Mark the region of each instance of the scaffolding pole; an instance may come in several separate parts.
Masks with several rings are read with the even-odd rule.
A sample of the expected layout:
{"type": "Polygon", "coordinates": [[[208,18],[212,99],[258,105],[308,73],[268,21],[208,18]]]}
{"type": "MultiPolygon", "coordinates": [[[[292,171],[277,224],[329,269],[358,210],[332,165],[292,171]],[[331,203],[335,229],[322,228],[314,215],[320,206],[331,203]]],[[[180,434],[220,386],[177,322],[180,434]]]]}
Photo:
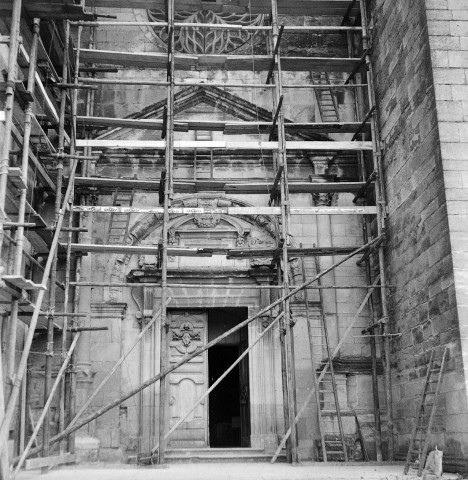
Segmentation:
{"type": "MultiPolygon", "coordinates": [[[[33,113],[35,80],[39,31],[39,19],[34,19],[33,24],[33,35],[29,61],[27,90],[30,94],[29,100],[26,104],[24,124],[23,142],[21,166],[21,175],[24,185],[21,189],[18,208],[18,227],[16,231],[15,241],[16,243],[15,249],[13,274],[20,276],[22,273],[22,265],[24,242],[24,227],[26,210],[27,190],[29,159],[29,143],[30,141],[33,113]]],[[[10,380],[14,377],[15,367],[16,345],[19,299],[12,299],[9,327],[9,337],[8,346],[9,352],[7,366],[8,364],[8,376],[10,380]]]]}
{"type": "MultiPolygon", "coordinates": [[[[162,275],[161,306],[162,312],[160,326],[160,370],[165,370],[168,362],[167,339],[169,324],[167,317],[167,287],[168,255],[169,209],[171,205],[173,193],[174,120],[174,102],[175,44],[174,27],[175,17],[175,0],[167,0],[166,4],[167,8],[168,51],[167,68],[167,78],[168,84],[167,101],[165,113],[166,117],[166,131],[162,133],[166,140],[166,153],[165,166],[166,178],[165,183],[164,206],[162,236],[162,275]]],[[[166,437],[167,385],[167,380],[165,376],[160,382],[159,389],[159,443],[158,460],[159,464],[165,464],[166,437]]]]}
{"type": "MultiPolygon", "coordinates": [[[[71,258],[70,251],[71,247],[72,233],[69,229],[73,227],[73,214],[70,208],[68,224],[67,241],[67,250],[65,270],[65,283],[63,307],[64,314],[68,312],[68,308],[70,288],[70,280],[71,258]]],[[[68,95],[67,89],[62,89],[59,116],[59,141],[58,152],[59,162],[63,162],[64,154],[65,125],[66,105],[68,95]]],[[[70,22],[65,22],[65,42],[63,58],[62,75],[62,81],[67,83],[69,76],[69,70],[70,60],[69,56],[70,36],[70,22]]],[[[66,406],[66,372],[60,384],[59,417],[59,432],[65,428],[66,406]]],[[[63,319],[62,337],[61,341],[62,361],[65,361],[65,354],[68,337],[67,333],[68,323],[68,315],[65,315],[63,319]]],[[[59,448],[62,455],[66,447],[65,442],[61,442],[59,448]]],[[[70,198],[73,200],[74,194],[74,190],[70,198]]]]}
{"type": "MultiPolygon", "coordinates": [[[[290,241],[289,226],[290,222],[288,177],[285,128],[284,121],[284,112],[282,108],[283,98],[280,47],[281,37],[285,27],[279,27],[278,18],[278,9],[277,0],[271,0],[271,45],[273,57],[270,69],[275,87],[274,102],[274,110],[276,114],[272,123],[277,125],[278,136],[277,165],[283,169],[280,180],[280,190],[281,194],[279,200],[281,208],[281,236],[280,240],[282,247],[282,274],[283,296],[289,291],[289,275],[288,248],[290,241]]],[[[289,297],[286,297],[282,306],[284,314],[283,325],[284,330],[285,368],[285,375],[286,385],[282,385],[287,390],[287,423],[292,430],[290,445],[290,460],[293,465],[299,463],[297,431],[294,422],[296,414],[296,396],[293,323],[291,318],[289,297]]],[[[269,83],[270,74],[266,82],[269,83]]]]}
{"type": "MultiPolygon", "coordinates": [[[[373,150],[373,163],[374,169],[377,173],[377,179],[374,183],[375,187],[375,198],[377,209],[377,233],[378,237],[384,237],[386,229],[385,223],[387,214],[387,207],[385,189],[385,184],[381,144],[377,113],[377,107],[375,95],[373,67],[370,56],[369,51],[370,46],[369,41],[370,37],[367,22],[368,23],[366,2],[360,0],[360,6],[362,27],[363,47],[367,69],[369,108],[373,113],[371,117],[372,140],[373,150]]],[[[393,408],[391,380],[391,350],[388,321],[387,291],[385,287],[380,290],[380,296],[382,311],[382,316],[385,320],[383,328],[384,358],[385,356],[385,388],[388,446],[388,460],[392,461],[394,456],[393,419],[393,408]]],[[[378,256],[379,274],[381,279],[382,285],[386,285],[386,280],[384,246],[382,242],[378,247],[378,256]]]]}
{"type": "MultiPolygon", "coordinates": [[[[14,0],[12,8],[9,48],[8,69],[6,84],[6,92],[4,130],[2,154],[0,162],[0,260],[4,237],[5,205],[9,164],[9,159],[11,144],[13,121],[13,112],[16,80],[17,74],[17,57],[19,48],[20,30],[21,0],[14,0]]],[[[0,480],[7,480],[9,475],[8,454],[7,448],[8,434],[7,430],[0,434],[0,480]]],[[[3,367],[0,371],[0,388],[1,392],[0,399],[0,420],[4,420],[6,415],[5,408],[5,400],[4,393],[5,389],[3,371],[3,367]]],[[[0,264],[0,275],[4,274],[6,270],[6,265],[0,264]]],[[[0,359],[0,363],[3,364],[3,359],[0,359]]],[[[0,356],[4,355],[0,350],[0,356]]]]}
{"type": "MultiPolygon", "coordinates": [[[[3,243],[3,225],[5,221],[5,202],[6,198],[9,161],[12,135],[13,119],[13,112],[16,82],[17,78],[17,59],[19,47],[20,31],[20,21],[22,0],[13,0],[13,6],[11,20],[8,66],[5,96],[6,94],[3,144],[0,168],[0,254],[1,254],[3,243]]],[[[0,274],[5,273],[5,267],[1,264],[0,274]]]]}

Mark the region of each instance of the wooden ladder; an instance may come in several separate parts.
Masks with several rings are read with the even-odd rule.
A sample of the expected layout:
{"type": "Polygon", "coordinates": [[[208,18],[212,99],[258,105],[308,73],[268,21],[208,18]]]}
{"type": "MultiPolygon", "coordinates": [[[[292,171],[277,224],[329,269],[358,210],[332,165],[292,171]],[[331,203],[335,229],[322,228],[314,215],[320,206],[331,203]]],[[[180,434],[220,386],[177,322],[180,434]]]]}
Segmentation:
{"type": "MultiPolygon", "coordinates": [[[[331,89],[332,88],[326,88],[322,89],[314,89],[316,99],[322,122],[331,123],[340,121],[338,105],[336,98],[331,89]]],[[[321,73],[312,73],[312,80],[315,85],[330,85],[330,80],[327,72],[323,72],[321,73]]]]}
{"type": "MultiPolygon", "coordinates": [[[[194,180],[197,180],[197,166],[204,164],[209,164],[209,178],[212,179],[214,178],[214,161],[213,150],[211,149],[207,152],[198,153],[196,148],[194,151],[194,180]]],[[[195,130],[195,140],[200,141],[213,141],[213,132],[209,131],[195,130]]],[[[203,177],[205,179],[206,172],[203,177]]]]}
{"type": "Polygon", "coordinates": [[[437,401],[442,381],[444,366],[448,350],[445,346],[440,363],[435,360],[435,351],[433,350],[428,364],[426,377],[420,401],[417,412],[416,422],[413,430],[404,469],[404,474],[407,474],[411,466],[418,467],[418,476],[421,476],[426,460],[430,437],[436,410],[437,401]],[[433,388],[435,384],[435,391],[433,388]]]}
{"type": "MultiPolygon", "coordinates": [[[[130,218],[130,213],[115,213],[111,213],[108,234],[108,244],[123,244],[127,235],[130,218]]],[[[124,190],[116,189],[114,196],[113,206],[131,207],[133,204],[134,194],[134,190],[124,190]]]]}
{"type": "MultiPolygon", "coordinates": [[[[348,461],[348,457],[340,408],[337,387],[332,358],[332,351],[329,340],[328,327],[325,316],[323,312],[323,300],[322,291],[319,290],[321,309],[321,328],[322,332],[318,335],[309,334],[312,337],[319,337],[325,340],[325,343],[314,343],[314,346],[311,345],[311,354],[313,346],[326,347],[327,356],[326,360],[318,360],[316,369],[313,357],[313,381],[316,392],[319,428],[321,439],[322,454],[324,462],[330,461],[348,461]],[[325,422],[334,425],[334,419],[325,420],[322,405],[325,407],[326,403],[330,403],[330,409],[335,413],[339,428],[339,435],[328,433],[332,428],[326,428],[325,422]],[[328,372],[319,383],[318,379],[320,372],[323,368],[327,368],[328,372]]],[[[304,264],[302,259],[302,271],[303,283],[306,279],[304,264]]],[[[319,271],[318,258],[315,257],[316,270],[318,275],[319,271]]],[[[307,291],[305,294],[305,300],[307,303],[307,291]]],[[[308,311],[306,307],[307,316],[309,316],[308,311]]],[[[320,352],[320,359],[323,353],[320,352]]],[[[309,317],[307,322],[310,323],[309,317]]]]}

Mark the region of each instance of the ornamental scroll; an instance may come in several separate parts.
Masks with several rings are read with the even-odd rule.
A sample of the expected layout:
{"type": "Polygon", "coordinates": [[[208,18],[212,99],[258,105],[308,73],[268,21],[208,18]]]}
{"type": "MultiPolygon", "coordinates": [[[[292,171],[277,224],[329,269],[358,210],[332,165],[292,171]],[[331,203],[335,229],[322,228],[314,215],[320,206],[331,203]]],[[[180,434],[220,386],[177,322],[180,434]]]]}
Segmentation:
{"type": "MultiPolygon", "coordinates": [[[[179,52],[191,54],[224,54],[229,53],[241,47],[251,40],[257,44],[262,37],[258,34],[243,30],[214,29],[190,26],[176,29],[174,49],[179,52]]],[[[210,10],[200,10],[196,12],[175,12],[175,22],[194,24],[205,24],[226,25],[233,24],[247,26],[260,26],[265,24],[266,15],[237,14],[233,13],[216,13],[210,10]]],[[[165,11],[158,10],[147,10],[150,21],[165,22],[165,11]]],[[[167,44],[168,36],[165,28],[152,27],[158,38],[167,44]]]]}

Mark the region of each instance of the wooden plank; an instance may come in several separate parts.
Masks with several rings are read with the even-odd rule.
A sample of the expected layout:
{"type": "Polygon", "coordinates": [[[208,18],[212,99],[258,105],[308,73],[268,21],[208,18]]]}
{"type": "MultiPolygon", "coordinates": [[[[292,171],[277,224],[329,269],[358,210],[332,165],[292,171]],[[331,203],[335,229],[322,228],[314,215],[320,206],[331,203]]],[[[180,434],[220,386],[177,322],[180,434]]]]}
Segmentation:
{"type": "MultiPolygon", "coordinates": [[[[181,193],[207,191],[223,191],[228,193],[249,194],[267,194],[271,191],[273,186],[271,180],[260,182],[260,181],[248,183],[238,183],[227,180],[176,181],[174,183],[174,189],[175,193],[181,193]]],[[[159,178],[150,180],[122,179],[107,177],[75,177],[75,187],[86,187],[104,189],[108,189],[114,191],[117,186],[120,189],[136,189],[158,191],[159,187],[159,178]]],[[[366,182],[332,182],[326,183],[304,182],[299,182],[289,181],[289,193],[321,193],[344,192],[354,193],[359,192],[366,182]]]]}
{"type": "MultiPolygon", "coordinates": [[[[50,189],[54,192],[56,192],[55,184],[50,177],[49,173],[47,172],[42,164],[34,154],[30,148],[28,154],[29,158],[34,166],[34,170],[38,172],[40,176],[50,189]]],[[[22,146],[23,142],[23,138],[21,134],[17,128],[13,124],[12,129],[12,135],[22,146]]]]}
{"type": "MultiPolygon", "coordinates": [[[[241,151],[250,150],[274,151],[278,149],[278,142],[240,142],[218,141],[174,141],[174,149],[179,150],[187,149],[191,150],[195,149],[199,150],[208,149],[224,150],[229,149],[241,151]]],[[[328,141],[289,141],[285,144],[287,150],[329,151],[372,151],[372,142],[364,141],[344,141],[340,142],[328,141]]],[[[105,140],[77,139],[76,144],[77,148],[101,148],[114,149],[118,148],[131,149],[165,149],[167,143],[163,140],[105,140]]]]}
{"type": "MultiPolygon", "coordinates": [[[[92,14],[84,12],[83,6],[79,5],[74,5],[69,2],[51,1],[40,0],[38,1],[30,0],[25,3],[25,8],[31,18],[35,17],[50,20],[92,20],[95,18],[92,14]]],[[[3,0],[0,4],[0,14],[10,14],[12,9],[12,0],[3,0]]]]}
{"type": "MultiPolygon", "coordinates": [[[[279,14],[298,15],[329,16],[336,16],[343,17],[347,9],[350,4],[350,0],[278,0],[278,10],[279,14]]],[[[125,8],[148,9],[160,8],[164,10],[164,0],[88,0],[86,5],[113,8],[125,8]]],[[[270,0],[237,0],[224,7],[224,10],[235,13],[245,13],[247,10],[254,14],[262,13],[267,14],[271,12],[271,4],[270,0]]],[[[195,11],[208,6],[219,11],[223,11],[223,6],[218,4],[205,3],[200,0],[181,0],[177,2],[177,10],[195,11]]],[[[356,5],[353,9],[351,13],[353,15],[357,14],[360,5],[356,5]]],[[[34,0],[24,0],[28,3],[34,0]]]]}
{"type": "MultiPolygon", "coordinates": [[[[227,135],[248,134],[262,132],[268,132],[271,127],[271,122],[243,122],[205,121],[207,120],[193,121],[189,120],[182,122],[175,122],[174,126],[176,131],[202,130],[215,131],[221,131],[227,135]]],[[[162,130],[163,120],[157,119],[112,118],[108,117],[93,117],[77,116],[77,124],[92,127],[114,127],[153,130],[162,130]]],[[[365,124],[361,129],[361,122],[313,123],[308,123],[285,123],[285,127],[288,131],[301,132],[342,133],[354,133],[359,131],[362,133],[370,131],[370,124],[365,124]]]]}
{"type": "Polygon", "coordinates": [[[25,290],[47,290],[46,285],[41,284],[37,284],[30,280],[25,278],[20,275],[3,275],[0,280],[6,281],[10,283],[16,287],[25,290]]]}
{"type": "MultiPolygon", "coordinates": [[[[58,110],[58,106],[55,101],[50,92],[46,88],[43,83],[41,78],[36,71],[35,77],[35,81],[36,91],[35,96],[38,96],[37,100],[38,102],[46,112],[50,118],[49,119],[54,125],[58,125],[59,121],[58,110]]],[[[20,45],[19,55],[19,59],[23,61],[25,65],[29,65],[29,55],[23,45],[20,45]]]]}
{"type": "MultiPolygon", "coordinates": [[[[292,248],[288,247],[288,255],[291,257],[318,256],[341,255],[347,255],[355,250],[356,246],[352,246],[348,247],[327,247],[305,248],[292,248]]],[[[227,253],[227,259],[267,256],[273,256],[277,249],[273,248],[268,249],[230,249],[227,253]]]]}
{"type": "Polygon", "coordinates": [[[107,177],[103,178],[97,177],[75,177],[74,182],[76,187],[84,186],[93,188],[108,188],[114,191],[117,187],[120,189],[136,189],[158,191],[159,187],[160,179],[147,180],[124,179],[107,177]]]}
{"type": "Polygon", "coordinates": [[[18,167],[9,167],[8,170],[8,180],[15,188],[22,189],[26,188],[27,186],[22,174],[22,169],[18,167]]]}
{"type": "MultiPolygon", "coordinates": [[[[250,55],[198,55],[176,54],[174,60],[175,70],[192,70],[212,68],[220,69],[245,71],[268,71],[271,63],[271,56],[265,55],[254,56],[250,55]]],[[[80,49],[80,60],[84,63],[119,65],[126,67],[149,68],[154,69],[165,68],[167,64],[167,54],[154,52],[128,52],[104,50],[80,49]]],[[[283,71],[309,71],[313,70],[324,72],[351,72],[359,65],[360,59],[350,58],[322,57],[283,57],[281,63],[283,71]]]]}
{"type": "Polygon", "coordinates": [[[370,132],[370,123],[364,125],[361,130],[361,122],[325,122],[320,123],[285,123],[285,128],[287,131],[302,132],[308,132],[308,131],[324,133],[354,133],[360,130],[362,133],[366,133],[370,132]]]}
{"type": "MultiPolygon", "coordinates": [[[[99,117],[95,117],[77,116],[77,124],[92,127],[116,127],[151,130],[162,130],[163,124],[163,119],[143,119],[121,118],[99,117]]],[[[185,132],[189,131],[189,126],[187,122],[175,122],[175,130],[185,132]]]]}
{"type": "MultiPolygon", "coordinates": [[[[169,214],[178,214],[187,215],[200,213],[205,214],[247,215],[281,215],[281,207],[227,207],[208,209],[210,208],[169,208],[169,214]]],[[[373,215],[377,213],[376,206],[363,206],[361,207],[291,207],[290,210],[291,215],[347,215],[354,214],[373,215]]],[[[129,207],[99,206],[73,206],[73,211],[78,212],[103,213],[125,213],[129,214],[136,213],[143,213],[164,214],[164,207],[147,208],[129,207]]]]}
{"type": "MultiPolygon", "coordinates": [[[[168,247],[168,256],[191,257],[210,257],[214,255],[225,255],[229,258],[272,257],[278,248],[256,248],[236,249],[209,247],[194,248],[174,247],[168,247]]],[[[104,253],[110,254],[114,253],[127,254],[156,254],[158,251],[158,246],[144,245],[128,246],[130,245],[121,245],[81,244],[73,243],[71,246],[71,252],[104,253]]],[[[292,257],[342,255],[347,255],[357,249],[355,245],[347,247],[330,247],[308,248],[288,248],[288,255],[292,257]]]]}

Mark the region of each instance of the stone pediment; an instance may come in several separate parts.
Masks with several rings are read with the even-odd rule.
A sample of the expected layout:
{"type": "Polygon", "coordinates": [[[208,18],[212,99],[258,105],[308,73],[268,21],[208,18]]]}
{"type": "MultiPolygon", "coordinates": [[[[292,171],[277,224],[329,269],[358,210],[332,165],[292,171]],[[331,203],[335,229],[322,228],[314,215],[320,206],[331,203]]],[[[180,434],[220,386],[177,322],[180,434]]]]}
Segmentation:
{"type": "MultiPolygon", "coordinates": [[[[174,100],[174,108],[176,119],[181,120],[196,117],[202,119],[222,120],[226,121],[271,122],[273,116],[272,112],[240,97],[216,87],[208,86],[189,86],[176,92],[174,100]]],[[[115,128],[98,134],[95,138],[106,139],[119,139],[134,138],[143,139],[147,138],[155,139],[155,131],[147,131],[130,128],[115,128]]],[[[142,110],[126,117],[130,119],[163,119],[166,105],[166,98],[160,101],[148,106],[142,110]]],[[[327,136],[313,133],[291,133],[286,136],[291,140],[329,140],[327,136]]],[[[286,118],[285,122],[289,123],[292,121],[286,118]]]]}

